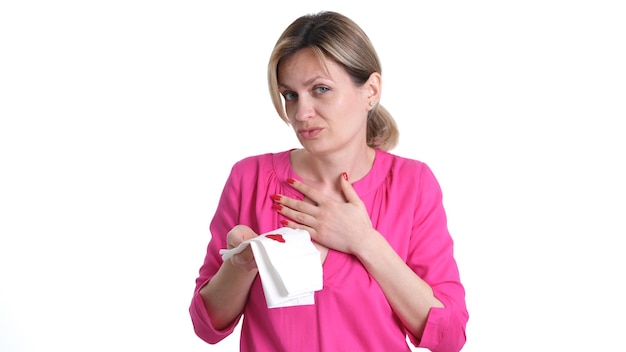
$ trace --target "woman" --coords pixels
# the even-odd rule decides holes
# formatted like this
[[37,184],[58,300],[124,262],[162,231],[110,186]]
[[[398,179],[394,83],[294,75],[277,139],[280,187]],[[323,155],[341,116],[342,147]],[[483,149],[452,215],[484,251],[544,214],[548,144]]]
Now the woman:
[[[277,113],[294,129],[302,148],[244,158],[233,166],[211,224],[211,238],[189,310],[197,335],[208,343],[216,343],[230,334],[243,315],[240,351],[409,351],[407,336],[414,345],[436,351],[459,351],[465,343],[465,329],[468,318],[464,291],[453,254],[453,242],[448,232],[440,187],[427,165],[415,160],[400,157],[387,152],[397,144],[398,132],[394,120],[380,104],[382,84],[379,59],[367,36],[353,21],[338,13],[324,12],[298,18],[280,35],[270,59],[268,69],[269,88]],[[235,247],[246,240],[283,226],[308,230],[323,262],[323,289],[314,293],[315,304],[268,309],[251,248],[223,262],[218,250]]]

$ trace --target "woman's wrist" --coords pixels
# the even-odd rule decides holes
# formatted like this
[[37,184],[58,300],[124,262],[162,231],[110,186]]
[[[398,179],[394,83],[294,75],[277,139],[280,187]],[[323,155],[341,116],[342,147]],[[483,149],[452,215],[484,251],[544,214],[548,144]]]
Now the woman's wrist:
[[373,257],[379,254],[384,247],[389,245],[385,238],[376,230],[373,228],[363,235],[361,241],[359,241],[359,245],[354,253],[355,256],[363,263],[371,261]]

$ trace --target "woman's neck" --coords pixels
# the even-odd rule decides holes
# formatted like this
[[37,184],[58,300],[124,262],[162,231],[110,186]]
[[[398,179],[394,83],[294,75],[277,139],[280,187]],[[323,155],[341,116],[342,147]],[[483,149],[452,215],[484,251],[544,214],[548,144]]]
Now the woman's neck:
[[367,146],[355,151],[342,151],[337,153],[320,155],[321,154],[312,154],[303,149],[297,149],[291,152],[291,165],[295,172],[307,183],[323,191],[339,191],[339,178],[343,172],[347,172],[350,182],[355,182],[362,178],[371,170],[375,157],[375,150]]

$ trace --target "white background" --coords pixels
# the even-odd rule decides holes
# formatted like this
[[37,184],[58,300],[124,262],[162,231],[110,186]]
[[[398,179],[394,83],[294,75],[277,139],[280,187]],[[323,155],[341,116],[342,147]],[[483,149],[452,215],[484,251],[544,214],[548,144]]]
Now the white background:
[[371,37],[383,63],[384,94],[381,101],[395,116],[403,135],[395,153],[428,162],[441,183],[470,313],[466,351],[613,351],[622,345],[625,323],[624,253],[625,215],[626,13],[620,1],[453,1],[405,3],[390,1],[363,1],[341,6],[338,1],[297,2],[293,1],[2,1],[0,12],[0,352],[37,351],[236,351],[236,334],[213,347],[194,336],[187,309],[209,237],[208,226],[230,166],[244,156],[299,146],[290,129],[275,116],[265,82],[267,58],[280,32],[299,15],[324,9],[340,11],[357,21]]

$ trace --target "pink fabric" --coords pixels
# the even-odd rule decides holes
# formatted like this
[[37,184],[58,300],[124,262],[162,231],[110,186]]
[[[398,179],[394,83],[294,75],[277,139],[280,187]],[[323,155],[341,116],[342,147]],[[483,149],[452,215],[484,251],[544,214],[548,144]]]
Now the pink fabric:
[[[441,191],[438,182],[426,164],[377,150],[373,167],[366,177],[353,184],[366,206],[375,228],[384,235],[395,250],[418,275],[431,285],[437,298],[444,302],[445,308],[431,310],[422,339],[408,336],[416,346],[442,352],[459,351],[465,342],[465,329],[468,317],[465,301],[465,294],[453,254],[453,241],[448,232]],[[324,276],[324,289],[315,293],[315,305],[267,309],[259,276],[255,280],[243,315],[240,351],[410,351],[406,341],[407,332],[393,312],[379,286],[355,257],[331,250],[323,266]],[[224,189],[211,225],[211,235],[205,260],[200,270],[190,308],[191,318],[197,335],[209,344],[217,343],[230,334],[239,321],[235,321],[228,329],[219,332],[213,328],[198,292],[217,271],[221,264],[219,249],[226,248],[225,235],[236,224],[246,224],[260,234],[281,227],[281,216],[272,209],[271,194],[283,194],[302,199],[302,195],[291,188],[286,181],[290,177],[300,179],[291,169],[288,152],[261,155],[247,158],[234,165]]]

